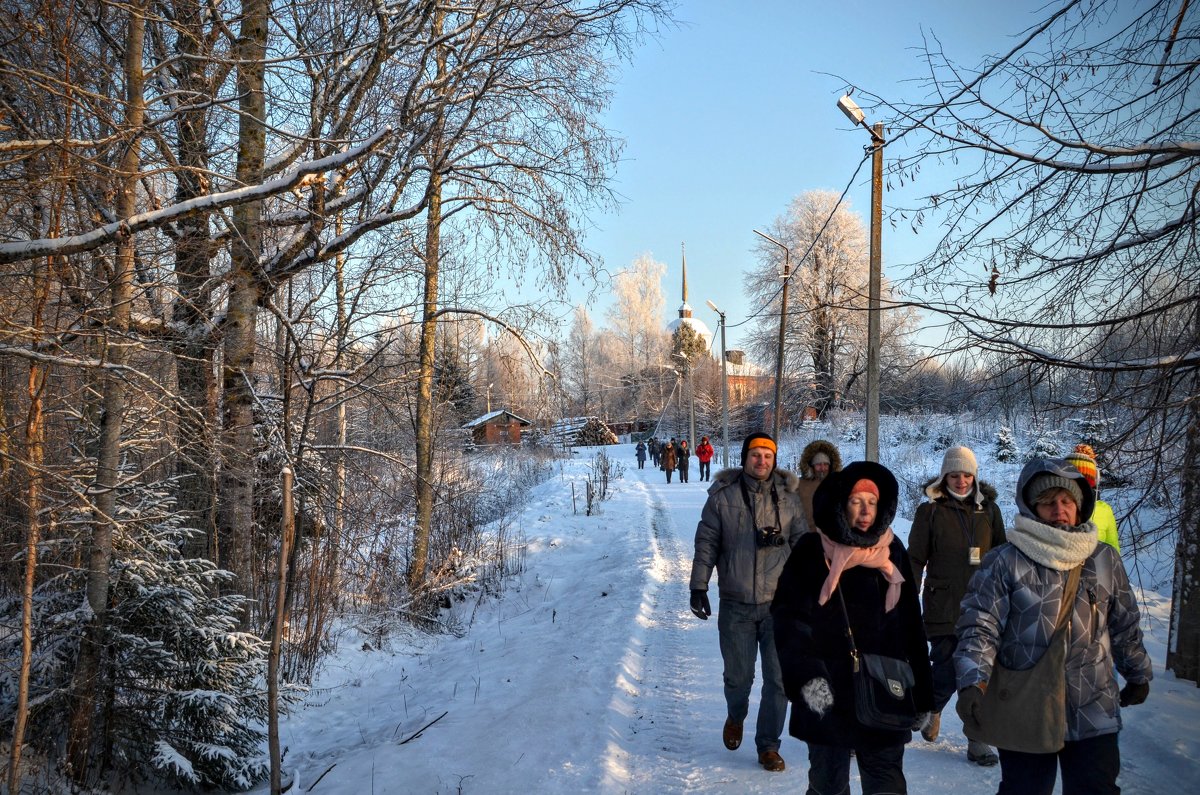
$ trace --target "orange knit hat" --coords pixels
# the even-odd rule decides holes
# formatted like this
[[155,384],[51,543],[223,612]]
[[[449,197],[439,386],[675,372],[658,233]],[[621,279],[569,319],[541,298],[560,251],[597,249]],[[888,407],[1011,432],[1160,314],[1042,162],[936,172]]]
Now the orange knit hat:
[[876,498],[880,498],[880,492],[878,486],[872,481],[866,478],[860,478],[853,486],[850,492],[851,496],[856,493],[863,492],[873,494]]
[[1074,466],[1087,480],[1094,490],[1097,486],[1100,478],[1094,450],[1089,444],[1077,444],[1073,452],[1065,456],[1065,460]]

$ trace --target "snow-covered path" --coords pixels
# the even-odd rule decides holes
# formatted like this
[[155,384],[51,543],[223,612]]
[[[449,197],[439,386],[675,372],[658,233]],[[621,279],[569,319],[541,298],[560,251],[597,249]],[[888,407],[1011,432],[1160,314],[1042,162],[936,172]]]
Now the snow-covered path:
[[[300,791],[327,794],[397,793],[686,792],[802,792],[806,782],[806,751],[800,742],[785,736],[781,752],[789,766],[784,773],[769,774],[757,766],[753,742],[754,701],[745,744],[736,753],[726,750],[719,739],[724,710],[716,621],[695,620],[686,607],[693,532],[709,485],[695,481],[669,484],[658,470],[637,470],[630,445],[607,448],[627,469],[596,517],[573,512],[571,485],[580,493],[593,450],[582,449],[553,479],[537,487],[516,526],[528,539],[527,569],[497,600],[489,597],[457,605],[462,637],[393,636],[379,649],[363,649],[363,638],[346,636],[305,703],[282,726],[286,770]],[[1165,783],[1200,774],[1200,740],[1196,736],[1200,707],[1196,688],[1162,673],[1165,605],[1151,593],[1149,644],[1157,677],[1146,709],[1129,710],[1121,742],[1125,793],[1160,793]],[[968,765],[958,720],[949,714],[938,742],[909,744],[904,763],[911,793],[994,793],[1000,772]],[[895,530],[905,538],[908,523],[898,520]]]

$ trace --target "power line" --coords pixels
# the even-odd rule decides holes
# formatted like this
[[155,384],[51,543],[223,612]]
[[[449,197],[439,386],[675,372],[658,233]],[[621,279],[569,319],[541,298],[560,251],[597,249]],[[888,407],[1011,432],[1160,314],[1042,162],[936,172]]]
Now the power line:
[[[858,176],[864,163],[870,158],[871,152],[865,153],[821,228],[797,263],[795,268],[789,273],[788,278],[796,273],[818,242],[847,195]],[[736,328],[762,316],[774,300],[783,290],[782,282],[775,292],[767,298],[762,307],[749,315],[741,321],[731,324],[727,324],[727,328]]]

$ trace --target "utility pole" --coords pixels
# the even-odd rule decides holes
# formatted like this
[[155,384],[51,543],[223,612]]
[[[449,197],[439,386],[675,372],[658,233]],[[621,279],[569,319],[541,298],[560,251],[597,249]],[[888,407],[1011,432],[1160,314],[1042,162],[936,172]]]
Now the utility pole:
[[785,258],[782,276],[782,287],[775,384],[772,435],[776,442],[779,442],[781,416],[782,412],[782,390],[785,348],[785,339],[788,298],[788,289],[790,281],[790,248],[778,240],[755,229],[753,232],[768,241],[784,249]]
[[872,154],[872,202],[870,226],[870,259],[869,270],[866,393],[866,426],[865,459],[878,463],[879,457],[880,329],[881,256],[882,199],[883,189],[883,148],[886,143],[883,124],[868,125],[863,112],[847,94],[838,100],[837,106],[852,123],[863,126],[870,132],[872,141],[867,148]]
[[879,462],[880,341],[881,246],[884,130],[882,123],[876,123],[872,130],[872,207],[870,227],[870,252],[867,365],[867,418],[865,459],[874,462]]
[[712,301],[708,300],[707,305],[718,314],[721,338],[722,395],[722,433],[723,455],[723,467],[727,468],[730,466],[729,461],[728,414],[728,390],[725,329],[726,325],[725,313],[719,309]]
[[695,438],[696,434],[695,427],[695,410],[694,387],[694,369],[693,364],[689,359],[688,364],[689,413],[689,453],[695,449]]

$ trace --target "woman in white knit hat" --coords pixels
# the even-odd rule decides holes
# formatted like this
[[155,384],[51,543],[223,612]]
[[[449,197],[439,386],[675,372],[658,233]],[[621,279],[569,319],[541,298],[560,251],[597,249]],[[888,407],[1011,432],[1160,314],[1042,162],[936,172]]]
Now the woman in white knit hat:
[[[924,740],[935,741],[940,731],[940,714],[956,691],[953,655],[957,646],[955,625],[959,617],[959,607],[971,576],[978,568],[982,558],[989,550],[1006,542],[1004,523],[996,502],[997,492],[989,484],[977,480],[977,462],[972,450],[964,446],[956,446],[945,451],[940,474],[925,484],[924,493],[928,500],[916,509],[909,538],[909,551],[915,580],[919,584],[924,574],[922,596],[924,625],[929,642],[934,686],[934,717],[922,732]],[[972,741],[968,745],[968,760],[983,766],[995,765],[999,758],[988,745]]]

